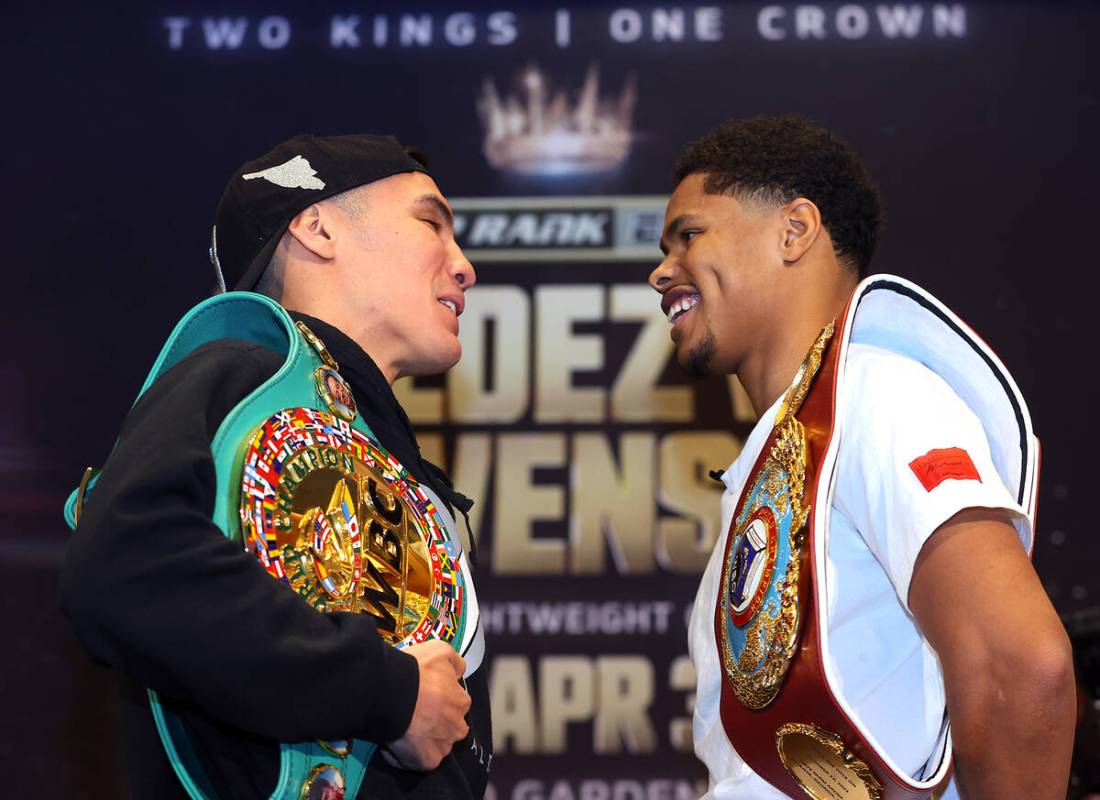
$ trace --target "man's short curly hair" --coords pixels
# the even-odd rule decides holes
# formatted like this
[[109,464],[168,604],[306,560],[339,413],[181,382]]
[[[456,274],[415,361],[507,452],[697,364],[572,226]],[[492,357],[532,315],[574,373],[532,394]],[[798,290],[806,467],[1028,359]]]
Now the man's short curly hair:
[[780,205],[802,196],[817,204],[839,260],[863,276],[868,273],[882,219],[881,200],[873,180],[853,152],[819,125],[797,116],[758,117],[745,120],[731,120],[689,146],[677,162],[674,173],[674,186],[691,174],[705,173],[704,190],[711,194],[730,193],[739,200]]

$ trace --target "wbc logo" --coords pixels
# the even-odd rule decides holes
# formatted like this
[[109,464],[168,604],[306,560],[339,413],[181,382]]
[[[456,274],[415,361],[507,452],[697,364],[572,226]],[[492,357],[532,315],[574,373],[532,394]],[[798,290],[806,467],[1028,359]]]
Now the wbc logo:
[[378,442],[330,413],[299,406],[274,414],[256,430],[243,457],[240,515],[245,548],[257,558],[269,574],[288,585],[318,611],[361,613],[373,616],[381,637],[398,648],[432,638],[462,643],[468,615],[468,589],[457,548],[453,545],[438,509],[417,482]]

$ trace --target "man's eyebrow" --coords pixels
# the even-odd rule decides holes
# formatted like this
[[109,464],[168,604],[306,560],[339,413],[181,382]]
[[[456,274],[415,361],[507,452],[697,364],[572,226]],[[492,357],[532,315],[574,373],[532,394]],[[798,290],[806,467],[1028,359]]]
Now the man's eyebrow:
[[441,215],[449,227],[454,228],[454,219],[453,212],[440,196],[433,194],[425,194],[416,198],[416,203],[422,205],[426,204],[435,208]]
[[672,220],[666,228],[661,240],[660,247],[663,254],[668,255],[668,247],[665,242],[674,237],[692,218],[692,214],[681,214]]

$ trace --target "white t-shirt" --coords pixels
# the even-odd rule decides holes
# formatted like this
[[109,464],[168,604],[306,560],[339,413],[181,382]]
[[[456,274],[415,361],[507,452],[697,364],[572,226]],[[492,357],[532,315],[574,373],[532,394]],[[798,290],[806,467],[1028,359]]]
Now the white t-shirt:
[[[994,469],[987,438],[979,419],[942,378],[915,361],[869,344],[849,344],[836,480],[826,553],[826,583],[829,645],[828,662],[835,684],[857,720],[900,768],[919,778],[939,741],[945,708],[944,684],[936,655],[922,637],[908,609],[907,595],[915,561],[925,540],[957,511],[976,506],[1012,511],[1025,548],[1030,546],[1031,524]],[[715,606],[730,522],[745,481],[773,427],[779,401],[762,416],[724,477],[721,532],[702,579],[690,622],[689,645],[698,680],[693,730],[696,753],[711,773],[708,798],[768,800],[787,796],[755,775],[732,749],[719,714],[722,674],[714,634]],[[946,457],[957,466],[960,456],[953,448],[965,451],[980,479],[942,477],[969,471],[942,467]],[[944,798],[958,798],[953,781]]]

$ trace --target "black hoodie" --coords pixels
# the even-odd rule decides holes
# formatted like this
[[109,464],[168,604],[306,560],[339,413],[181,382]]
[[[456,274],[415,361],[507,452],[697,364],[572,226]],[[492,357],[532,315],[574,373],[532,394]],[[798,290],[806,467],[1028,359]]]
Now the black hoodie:
[[[182,719],[220,800],[269,797],[278,777],[278,742],[357,737],[382,743],[402,736],[411,718],[419,686],[416,660],[384,644],[369,614],[319,614],[295,593],[269,576],[254,558],[224,536],[211,519],[217,486],[210,442],[227,413],[280,367],[284,357],[259,345],[226,338],[201,347],[158,379],[131,410],[95,488],[89,495],[66,557],[61,578],[61,602],[89,654],[122,674],[124,743],[133,797],[158,799],[185,796],[157,737],[144,687],[153,688]],[[382,445],[418,479],[460,512],[468,510],[470,501],[454,491],[444,472],[422,459],[411,424],[378,367],[354,341],[321,320],[294,313],[327,345],[354,393],[360,412]],[[433,772],[423,773],[393,769],[377,754],[371,761],[359,797],[481,798],[485,790],[492,741],[484,666],[465,680],[473,704],[466,718],[471,732]]]

